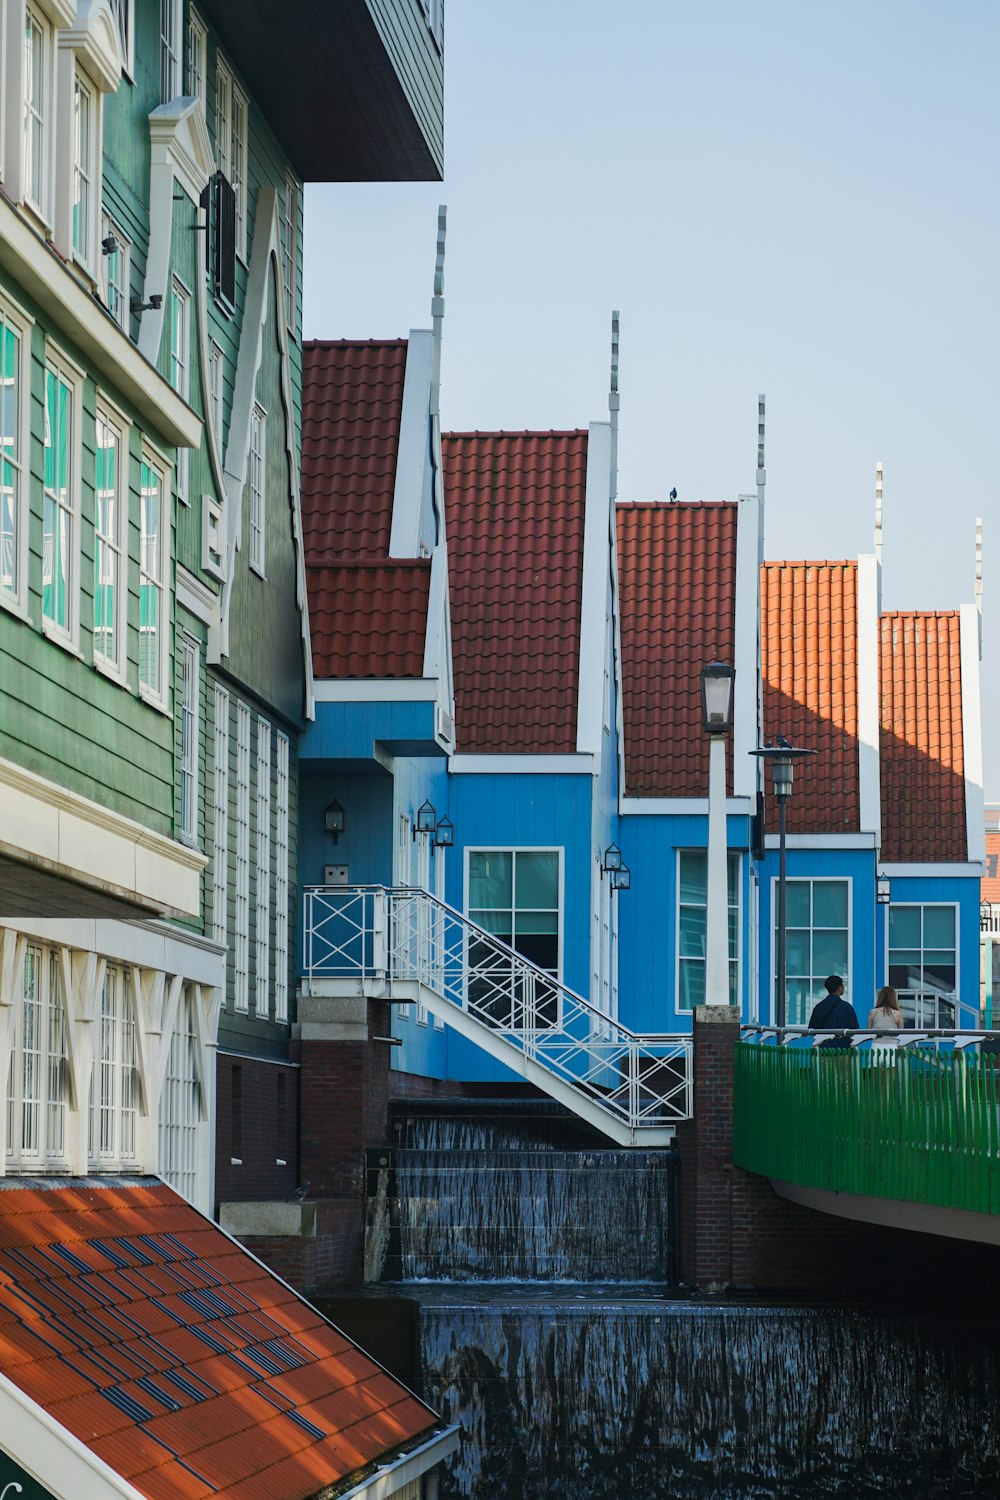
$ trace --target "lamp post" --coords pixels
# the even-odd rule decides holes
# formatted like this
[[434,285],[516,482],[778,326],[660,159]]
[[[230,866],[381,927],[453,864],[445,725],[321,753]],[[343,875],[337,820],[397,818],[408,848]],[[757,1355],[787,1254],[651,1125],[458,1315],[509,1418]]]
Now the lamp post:
[[726,739],[732,723],[734,668],[721,662],[711,662],[700,673],[703,726],[710,740],[706,890],[706,949],[705,1004],[727,1006],[730,1002],[729,967],[727,839],[725,799]]
[[786,1022],[786,834],[787,805],[792,793],[795,761],[816,754],[813,750],[791,746],[784,736],[778,735],[774,746],[769,742],[749,753],[772,765],[773,788],[779,811],[779,875],[778,880],[775,1024],[782,1029]]

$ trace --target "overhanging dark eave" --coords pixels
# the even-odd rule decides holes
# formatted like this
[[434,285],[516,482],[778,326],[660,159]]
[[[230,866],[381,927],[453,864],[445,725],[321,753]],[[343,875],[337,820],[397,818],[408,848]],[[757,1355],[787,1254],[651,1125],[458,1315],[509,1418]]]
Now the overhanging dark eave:
[[[222,0],[209,0],[203,5],[236,67],[304,181],[406,181],[441,180],[443,164],[443,132],[432,120],[440,120],[440,61],[429,33],[420,42],[427,55],[420,54],[410,79],[402,80],[365,0]],[[424,123],[413,100],[420,98],[420,72],[427,99],[437,91],[437,109],[430,108]]]

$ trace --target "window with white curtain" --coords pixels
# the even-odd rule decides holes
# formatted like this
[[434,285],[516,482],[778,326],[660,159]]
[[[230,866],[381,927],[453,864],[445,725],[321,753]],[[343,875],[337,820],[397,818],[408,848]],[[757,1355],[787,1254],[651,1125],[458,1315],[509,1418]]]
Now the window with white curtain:
[[241,259],[246,260],[249,107],[247,97],[236,81],[230,68],[220,57],[217,62],[216,81],[215,144],[218,169],[229,182],[235,194],[236,250]]
[[[190,378],[190,295],[186,287],[175,277],[171,282],[169,327],[170,333],[170,357],[169,376],[171,386],[186,402],[189,398]],[[183,503],[189,503],[189,465],[190,449],[179,448],[177,458],[177,494]]]
[[7,1091],[7,1166],[22,1169],[63,1167],[66,1161],[67,1141],[66,1121],[70,1090],[67,1050],[67,1017],[58,952],[30,944],[18,974],[14,1027]]
[[199,99],[207,109],[207,26],[195,7],[191,5],[188,12],[185,64],[185,95]]

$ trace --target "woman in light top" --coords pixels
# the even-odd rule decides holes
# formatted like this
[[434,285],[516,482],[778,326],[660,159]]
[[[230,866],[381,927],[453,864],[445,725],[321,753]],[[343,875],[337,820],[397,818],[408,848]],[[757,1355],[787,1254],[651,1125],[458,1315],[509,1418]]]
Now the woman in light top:
[[877,1036],[873,1041],[873,1048],[894,1047],[899,1039],[895,1034],[903,1027],[904,1018],[900,1009],[896,989],[888,985],[882,987],[878,993],[875,1006],[869,1013],[867,1024],[868,1029],[889,1034]]

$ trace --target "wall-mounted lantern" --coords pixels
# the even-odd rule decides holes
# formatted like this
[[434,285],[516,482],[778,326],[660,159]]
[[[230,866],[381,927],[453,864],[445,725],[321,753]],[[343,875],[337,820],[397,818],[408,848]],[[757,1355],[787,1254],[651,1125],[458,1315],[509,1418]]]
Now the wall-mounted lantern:
[[453,823],[445,816],[437,822],[434,832],[433,848],[450,848],[454,846],[455,829]]
[[334,800],[327,806],[324,816],[325,831],[332,835],[334,844],[338,842],[340,836],[346,829],[346,817],[345,810],[338,801]]
[[615,891],[630,890],[631,878],[631,873],[629,867],[623,862],[619,868],[610,872],[610,879],[611,889]]
[[624,862],[621,851],[616,844],[612,843],[604,852],[601,862],[601,871],[609,876],[610,889],[617,891],[630,889],[631,873],[629,868]]
[[621,851],[616,844],[612,843],[604,852],[602,859],[601,868],[603,873],[620,871],[623,866],[623,859]]
[[437,822],[437,815],[436,810],[429,800],[425,800],[417,811],[416,817],[411,835],[414,840],[418,834],[435,834]]
[[877,899],[877,903],[881,905],[886,905],[890,904],[891,898],[891,883],[890,879],[884,872],[880,872],[877,876],[876,883]]

